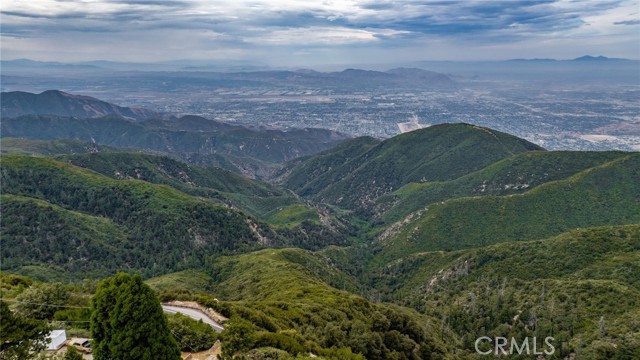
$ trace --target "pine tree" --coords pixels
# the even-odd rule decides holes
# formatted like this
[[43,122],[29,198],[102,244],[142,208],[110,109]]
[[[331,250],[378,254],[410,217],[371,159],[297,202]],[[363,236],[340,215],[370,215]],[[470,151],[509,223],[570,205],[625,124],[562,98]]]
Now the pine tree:
[[46,344],[45,340],[49,330],[45,322],[26,318],[12,313],[8,306],[4,301],[0,301],[0,360],[16,359],[20,360],[29,358],[30,354],[44,349]]
[[143,282],[139,275],[132,276],[124,273],[119,273],[113,277],[104,280],[99,284],[92,302],[91,330],[93,338],[94,358],[98,360],[180,360],[180,351],[176,342],[171,335],[159,302],[152,290]]

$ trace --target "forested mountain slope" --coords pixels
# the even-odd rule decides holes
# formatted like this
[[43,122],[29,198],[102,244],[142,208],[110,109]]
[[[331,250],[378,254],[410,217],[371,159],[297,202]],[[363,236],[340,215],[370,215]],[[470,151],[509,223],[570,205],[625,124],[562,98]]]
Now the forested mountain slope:
[[[208,198],[242,210],[265,221],[271,221],[277,224],[279,220],[282,224],[296,225],[303,221],[320,222],[318,210],[308,207],[304,202],[288,191],[263,182],[250,179],[224,169],[216,168],[206,168],[181,162],[165,157],[134,153],[96,153],[61,156],[58,159],[78,166],[96,171],[103,175],[116,179],[135,179],[157,184],[167,185],[193,196]],[[294,218],[289,218],[286,211],[293,211],[297,212]]]
[[[246,214],[202,197],[193,197],[168,186],[152,184],[141,180],[114,180],[92,171],[50,159],[10,155],[2,157],[2,193],[9,195],[3,202],[2,238],[4,246],[13,248],[15,257],[3,258],[3,264],[59,266],[71,276],[80,276],[71,269],[99,269],[111,272],[124,269],[114,264],[119,262],[108,257],[98,257],[92,261],[82,254],[86,247],[100,246],[125,255],[123,262],[127,268],[147,274],[159,274],[191,266],[200,266],[204,258],[214,253],[235,253],[263,247],[284,245],[316,248],[331,244],[345,244],[345,238],[338,233],[310,223],[283,229],[273,228]],[[55,229],[59,226],[74,234],[75,240],[64,238],[64,232]],[[26,246],[52,250],[32,252],[27,251]],[[39,209],[44,209],[53,216],[42,217]],[[59,254],[61,240],[65,245],[65,255]],[[118,235],[112,239],[110,234]],[[42,257],[37,254],[49,254]]]
[[454,199],[431,205],[411,215],[401,223],[386,230],[378,239],[379,258],[387,260],[422,251],[451,250],[484,246],[508,240],[531,240],[549,237],[574,228],[604,225],[619,225],[640,223],[640,154],[633,153],[583,171],[571,177],[542,185],[522,194],[503,196],[488,196]]
[[288,131],[270,130],[257,130],[220,123],[212,120],[191,116],[168,120],[150,120],[138,122],[120,117],[110,116],[99,118],[81,118],[44,115],[27,115],[14,118],[2,118],[1,131],[3,137],[18,137],[33,140],[79,140],[114,147],[166,153],[189,162],[223,167],[255,177],[269,175],[279,163],[327,149],[348,137],[329,130],[317,129],[296,129]]
[[323,156],[322,162],[335,164],[318,176],[313,172],[304,172],[305,167],[313,167],[320,161],[313,157],[293,167],[290,177],[284,179],[283,186],[290,186],[300,194],[315,200],[332,204],[348,209],[359,210],[371,208],[377,198],[412,182],[438,181],[451,180],[481,169],[494,162],[522,152],[543,149],[525,140],[497,131],[466,124],[441,124],[399,135],[381,142],[369,149],[357,148],[367,151],[356,153],[356,157],[346,157],[342,152],[330,153]]
[[98,145],[94,143],[75,140],[29,140],[22,138],[17,138],[3,137],[0,141],[2,145],[0,149],[1,154],[13,154],[37,156],[48,156],[64,154],[79,154],[101,152],[117,151],[117,149],[111,147]]
[[[205,296],[179,294],[182,299],[197,299],[213,306],[232,318],[229,327],[243,327],[246,346],[242,351],[272,347],[284,350],[295,356],[309,352],[334,359],[448,359],[456,357],[449,355],[437,325],[439,320],[421,315],[414,311],[389,304],[374,304],[361,297],[327,286],[325,279],[339,279],[346,276],[312,253],[297,249],[269,249],[249,254],[230,256],[214,259],[207,271],[211,277],[211,292],[226,302],[207,302]],[[158,279],[152,279],[151,283],[168,283],[171,275]],[[448,338],[452,335],[447,331],[444,336]]]
[[450,181],[413,183],[408,184],[394,192],[378,198],[376,202],[376,215],[386,223],[400,220],[411,213],[434,203],[461,197],[480,196],[499,196],[523,193],[545,183],[567,178],[579,172],[602,164],[617,158],[627,156],[629,153],[615,151],[601,152],[542,151],[533,151],[519,154],[494,163],[480,170]]
[[560,359],[578,353],[582,359],[631,359],[640,354],[640,244],[640,224],[577,229],[546,240],[502,243],[481,248],[448,252],[432,252],[416,253],[373,270],[372,285],[385,294],[386,299],[418,309],[428,314],[444,318],[447,325],[463,338],[462,347],[472,352],[475,339],[484,335],[514,337],[520,341],[528,336],[553,336],[556,349],[553,359]]
[[338,182],[343,173],[336,169],[346,166],[352,162],[357,162],[359,157],[376,145],[381,141],[370,137],[359,137],[352,139],[346,140],[336,146],[315,155],[308,156],[295,159],[285,164],[278,175],[278,180],[286,187],[302,195],[315,194],[327,186],[327,182]]

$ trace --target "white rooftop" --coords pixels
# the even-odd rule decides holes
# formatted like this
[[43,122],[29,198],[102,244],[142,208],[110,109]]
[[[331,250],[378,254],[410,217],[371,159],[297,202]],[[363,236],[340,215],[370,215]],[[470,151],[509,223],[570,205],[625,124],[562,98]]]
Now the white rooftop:
[[53,338],[55,338],[63,334],[65,334],[65,330],[55,330],[51,331],[48,337]]

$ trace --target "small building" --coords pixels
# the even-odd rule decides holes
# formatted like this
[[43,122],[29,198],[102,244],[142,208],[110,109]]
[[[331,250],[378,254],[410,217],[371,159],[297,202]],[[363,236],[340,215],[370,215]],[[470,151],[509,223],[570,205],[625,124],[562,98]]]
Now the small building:
[[65,330],[54,330],[48,335],[48,339],[47,350],[52,350],[54,351],[59,349],[65,344],[67,339]]

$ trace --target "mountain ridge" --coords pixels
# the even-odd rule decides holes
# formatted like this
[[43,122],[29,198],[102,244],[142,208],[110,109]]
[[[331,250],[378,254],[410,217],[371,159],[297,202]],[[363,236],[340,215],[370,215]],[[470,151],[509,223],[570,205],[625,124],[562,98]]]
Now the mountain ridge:
[[315,129],[292,129],[287,131],[273,130],[258,130],[235,125],[231,125],[195,116],[185,116],[181,118],[165,120],[161,119],[150,119],[143,121],[134,121],[115,115],[98,118],[83,118],[47,115],[24,115],[16,118],[4,117],[1,126],[2,137],[25,138],[31,140],[79,140],[113,147],[168,153],[185,161],[208,165],[221,166],[252,177],[267,177],[279,163],[295,158],[324,150],[349,137],[331,130]]
[[84,118],[98,118],[106,116],[119,116],[129,119],[139,121],[154,118],[160,118],[166,115],[145,109],[137,108],[123,107],[106,102],[89,96],[71,94],[58,90],[47,90],[37,94],[19,91],[5,92],[0,93],[1,111],[2,118],[12,117],[16,117],[24,115],[46,115],[69,116]]
[[[314,178],[304,168],[313,161],[313,157],[294,166],[288,176],[282,179],[282,185],[290,188],[302,196],[344,207],[353,210],[365,210],[371,207],[377,198],[411,182],[450,180],[480,169],[493,162],[520,152],[545,149],[527,141],[501,132],[463,123],[461,124],[441,124],[402,134],[376,144],[354,158],[343,159],[328,171]],[[308,185],[301,187],[295,184],[313,184],[313,189]],[[338,158],[343,155],[335,154]]]
[[[378,240],[378,262],[384,259],[388,261],[414,252],[442,250],[448,251],[472,247],[479,247],[509,240],[533,240],[547,237],[578,227],[608,225],[620,225],[640,222],[640,172],[640,153],[633,153],[584,170],[568,178],[548,182],[523,193],[504,196],[479,196],[454,199],[430,205],[426,208],[415,213],[391,232],[381,234]],[[471,223],[463,219],[475,219]]]

